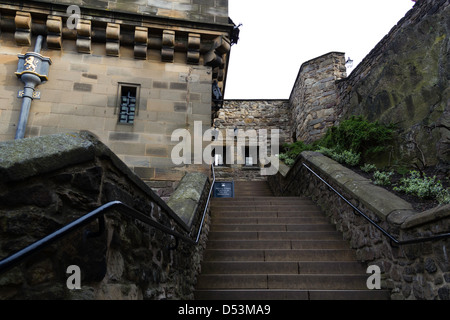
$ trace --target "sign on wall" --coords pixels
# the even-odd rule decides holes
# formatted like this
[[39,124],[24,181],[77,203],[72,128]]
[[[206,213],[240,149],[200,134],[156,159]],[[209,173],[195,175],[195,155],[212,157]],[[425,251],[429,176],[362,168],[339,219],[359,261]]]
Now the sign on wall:
[[234,181],[221,181],[219,182],[215,182],[214,185],[214,191],[213,196],[217,198],[233,198],[234,196]]

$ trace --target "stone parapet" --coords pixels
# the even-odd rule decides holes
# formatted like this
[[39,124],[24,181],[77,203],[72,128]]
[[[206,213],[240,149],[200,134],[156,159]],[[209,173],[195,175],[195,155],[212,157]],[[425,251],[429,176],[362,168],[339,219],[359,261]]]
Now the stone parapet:
[[350,243],[360,261],[380,267],[382,279],[382,288],[391,290],[391,299],[423,299],[430,300],[439,299],[446,300],[450,299],[450,285],[449,238],[427,242],[397,246],[378,229],[361,216],[355,213],[352,207],[303,166],[303,162],[314,171],[352,204],[394,237],[399,240],[407,240],[427,237],[450,232],[450,205],[441,206],[424,212],[415,212],[410,204],[380,187],[374,185],[368,180],[319,153],[311,152],[303,152],[298,158],[294,166],[289,169],[281,165],[282,170],[276,175],[268,177],[268,181],[274,194],[288,196],[308,196],[320,206],[329,219]]
[[[104,204],[114,201],[120,201],[170,229],[182,234],[197,233],[201,216],[191,216],[189,226],[108,148],[88,132],[76,133],[72,132],[0,143],[0,255],[2,259],[45,237]],[[172,248],[175,242],[173,237],[122,212],[115,210],[105,213],[105,230],[94,236],[100,226],[96,220],[56,241],[51,245],[28,257],[17,265],[0,275],[0,299],[156,299],[192,299],[196,278],[198,274],[209,227],[209,215],[207,214],[199,242],[196,246],[180,240],[177,247]],[[81,290],[71,290],[66,285],[69,275],[66,269],[72,265],[80,266],[81,274]],[[195,212],[204,210],[209,189],[208,178],[204,177],[204,188],[198,190]]]

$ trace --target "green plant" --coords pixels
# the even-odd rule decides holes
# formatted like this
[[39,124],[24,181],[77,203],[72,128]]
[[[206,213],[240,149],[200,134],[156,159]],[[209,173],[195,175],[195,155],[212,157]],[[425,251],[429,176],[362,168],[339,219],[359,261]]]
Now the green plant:
[[288,166],[290,166],[294,165],[295,161],[296,160],[292,159],[289,158],[285,160],[285,164]]
[[388,144],[392,140],[393,132],[393,128],[379,124],[378,122],[371,123],[361,117],[354,116],[349,119],[344,121],[338,126],[332,127],[328,129],[324,137],[310,144],[306,144],[301,141],[289,144],[287,143],[282,145],[280,160],[285,161],[289,159],[295,160],[300,153],[304,151],[318,151],[331,158],[341,163],[356,166],[360,161],[370,157],[376,153],[384,151]]
[[321,153],[326,156],[331,158],[334,152],[334,149],[328,148],[321,146],[317,151]]
[[369,173],[376,170],[377,169],[375,165],[373,164],[366,163],[365,165],[360,167],[360,169],[364,172]]
[[282,150],[283,154],[285,154],[287,158],[294,159],[296,159],[299,154],[304,151],[308,151],[315,150],[315,144],[308,145],[301,141],[297,141],[295,142],[290,144],[286,143],[282,145]]
[[345,150],[351,150],[357,154],[361,154],[362,159],[366,160],[379,153],[386,150],[387,147],[393,139],[394,128],[392,125],[388,126],[383,125],[377,122],[370,122],[364,119],[360,116],[358,117],[352,116],[350,119],[342,121],[340,125],[329,128],[326,134],[319,143],[320,146],[328,148],[332,148],[339,153]]
[[394,190],[399,191],[405,192],[407,194],[411,194],[423,199],[437,199],[441,203],[450,203],[450,194],[449,190],[444,188],[442,184],[438,179],[436,182],[436,177],[427,177],[424,173],[423,175],[419,172],[414,170],[410,172],[410,176],[406,178],[401,178],[399,186],[394,187]]
[[383,186],[387,186],[391,184],[391,182],[390,180],[394,172],[390,171],[391,172],[385,172],[379,171],[377,170],[373,175],[374,180],[374,184]]
[[446,189],[445,189],[438,193],[437,197],[436,195],[436,200],[441,204],[450,204],[450,190]]
[[345,150],[339,153],[334,151],[331,155],[332,159],[340,163],[346,164],[350,166],[355,166],[359,164],[361,158],[359,153],[354,153],[353,151],[349,150]]

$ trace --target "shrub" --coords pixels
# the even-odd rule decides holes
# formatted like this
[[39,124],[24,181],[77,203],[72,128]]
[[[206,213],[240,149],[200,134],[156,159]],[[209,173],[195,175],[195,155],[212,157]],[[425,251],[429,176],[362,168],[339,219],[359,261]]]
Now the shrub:
[[361,116],[357,117],[353,116],[349,119],[341,122],[339,126],[329,128],[326,134],[319,144],[321,146],[328,148],[334,148],[336,152],[341,152],[345,150],[353,150],[354,153],[361,154],[362,159],[366,160],[378,153],[385,151],[390,142],[393,140],[394,126],[386,126],[376,122],[370,122],[364,119]]
[[369,173],[376,170],[377,169],[375,165],[373,164],[367,164],[369,163],[365,164],[365,165],[360,167],[360,169],[364,172]]
[[445,189],[441,191],[443,192],[438,193],[437,197],[436,195],[436,200],[441,204],[450,204],[450,191],[447,189]]
[[427,177],[425,174],[421,175],[420,172],[414,170],[410,172],[410,176],[406,178],[401,178],[399,186],[394,187],[394,190],[399,191],[405,192],[407,194],[411,194],[423,199],[437,199],[441,203],[450,203],[450,194],[449,190],[444,188],[442,184],[439,180],[437,182],[435,176],[431,177]]
[[295,161],[296,160],[292,159],[289,158],[285,160],[285,164],[288,166],[290,166],[294,165]]
[[391,177],[394,173],[392,171],[388,172],[384,172],[376,171],[373,176],[374,180],[374,184],[383,186],[387,186],[391,184],[391,180],[390,182]]
[[287,158],[294,159],[296,159],[299,154],[304,151],[311,151],[316,149],[315,144],[308,145],[301,141],[297,141],[291,144],[286,143],[282,145],[283,154],[285,154]]
[[329,128],[327,132],[323,138],[310,144],[306,144],[301,141],[289,144],[283,144],[281,154],[284,155],[280,159],[286,162],[287,159],[295,160],[300,153],[304,151],[318,151],[331,158],[339,162],[353,166],[359,164],[361,160],[367,159],[377,153],[385,150],[389,143],[393,138],[393,126],[389,127],[382,125],[377,122],[371,123],[361,117],[354,116],[349,119],[344,121],[338,126]]
[[344,150],[344,151],[340,153],[334,152],[331,154],[332,159],[340,163],[346,164],[350,166],[355,166],[359,164],[360,160],[360,154],[355,153],[352,151]]

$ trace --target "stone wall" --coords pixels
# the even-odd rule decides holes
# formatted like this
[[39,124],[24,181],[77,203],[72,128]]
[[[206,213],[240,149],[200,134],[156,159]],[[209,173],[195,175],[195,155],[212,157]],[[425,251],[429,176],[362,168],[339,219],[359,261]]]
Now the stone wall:
[[[13,140],[16,132],[22,100],[16,94],[24,85],[15,74],[18,61],[17,54],[33,51],[37,33],[45,37],[41,55],[52,58],[47,81],[39,85],[40,99],[33,99],[27,125],[25,137],[39,136],[76,130],[87,130],[93,133],[143,179],[175,182],[181,180],[188,167],[176,167],[171,160],[171,150],[179,141],[171,141],[172,132],[177,129],[186,129],[193,135],[194,121],[202,121],[205,130],[211,126],[212,82],[217,81],[222,89],[226,75],[226,56],[230,49],[230,25],[214,24],[198,24],[196,20],[190,21],[170,20],[170,23],[156,24],[153,16],[136,14],[123,15],[110,11],[108,6],[123,5],[126,1],[76,1],[72,3],[98,7],[97,11],[91,13],[82,11],[79,28],[72,30],[67,27],[67,15],[63,5],[26,1],[20,6],[12,2],[0,5],[0,141]],[[136,85],[139,89],[134,124],[119,124],[120,85]],[[211,8],[217,6],[219,14],[226,13],[227,1],[202,1],[196,4],[170,1],[155,1],[161,5]],[[153,6],[152,1],[139,3],[139,7]],[[132,11],[139,2],[135,2],[128,7]]]
[[338,84],[340,92],[338,108],[342,118],[347,118],[353,115],[361,115],[372,121],[378,120],[383,123],[397,124],[399,133],[398,145],[393,151],[393,155],[398,162],[415,163],[422,165],[439,165],[448,170],[450,166],[450,136],[449,81],[448,77],[449,63],[448,54],[450,45],[448,17],[450,12],[449,2],[445,0],[421,0],[405,15],[365,58],[346,79]]
[[273,129],[280,129],[280,143],[291,142],[290,133],[290,128],[289,117],[290,119],[289,105],[287,100],[225,100],[222,109],[216,112],[213,124],[225,134],[225,130],[237,128],[241,130],[255,129],[253,130],[265,129],[269,132]]
[[77,5],[83,8],[98,9],[118,12],[122,12],[167,18],[178,19],[208,23],[217,23],[228,24],[228,0],[138,0],[131,1],[127,0],[115,0],[111,1],[107,0],[96,1],[84,0],[59,1],[51,0],[39,0],[39,2],[46,2],[54,4],[64,4]]
[[449,87],[448,72],[449,66],[448,53],[450,44],[448,19],[450,7],[447,0],[423,0],[418,2],[391,30],[346,78],[344,54],[333,52],[306,62],[302,65],[290,97],[292,113],[292,129],[294,138],[309,143],[320,138],[328,128],[353,115],[360,115],[371,121],[397,125],[398,136],[392,149],[383,159],[379,159],[379,165],[436,166],[445,171],[450,169],[450,154],[449,149],[450,134]]
[[308,61],[302,64],[290,96],[291,119],[292,135],[295,140],[300,140],[306,143],[310,143],[322,137],[328,128],[334,125],[339,114],[337,104],[338,92],[336,81],[346,77],[345,58],[345,53],[332,52]]
[[330,221],[336,225],[336,229],[343,233],[343,238],[349,241],[352,248],[356,250],[357,258],[368,265],[376,265],[380,267],[382,279],[381,288],[391,290],[391,299],[425,300],[450,300],[450,283],[449,238],[416,244],[411,244],[398,246],[393,243],[379,230],[362,217],[356,214],[348,204],[302,165],[304,163],[366,215],[399,240],[415,239],[445,233],[450,229],[450,205],[440,206],[424,212],[415,212],[410,204],[384,189],[373,184],[368,180],[319,153],[303,152],[291,169],[283,165],[277,175],[268,177],[268,181],[274,194],[288,196],[308,196],[320,206]]
[[[223,157],[224,163],[228,168],[222,167],[217,169],[217,174],[220,179],[251,180],[266,179],[260,176],[260,168],[265,167],[262,160],[264,148],[259,147],[267,141],[267,159],[284,143],[291,142],[289,121],[290,113],[288,100],[225,100],[222,108],[215,112],[213,121],[213,125],[222,139],[215,140],[213,145],[219,147],[219,153],[224,152]],[[252,163],[245,163],[244,152],[246,157],[252,157]],[[231,160],[231,155],[235,156]]]
[[[76,133],[65,133],[5,142],[0,142],[0,255],[2,259],[53,232],[102,205],[114,201],[120,201],[171,229],[195,239],[209,190],[209,181],[207,176],[195,178],[204,182],[189,189],[197,194],[196,205],[190,213],[185,211],[180,215],[174,211],[163,201],[109,149],[88,132]],[[94,221],[58,240],[48,247],[30,256],[8,271],[0,275],[0,299],[192,299],[209,225],[209,213],[206,217],[199,244],[193,245],[181,240],[176,248],[169,248],[176,244],[173,237],[125,213],[113,210],[105,214],[105,230],[97,236],[89,235],[87,231],[96,232],[99,228],[98,222]],[[66,271],[69,265],[78,265],[81,271],[81,290],[69,290],[66,285],[69,275]],[[188,214],[189,224],[185,223],[182,216]]]

